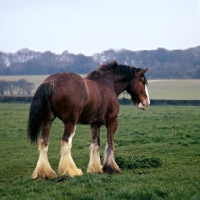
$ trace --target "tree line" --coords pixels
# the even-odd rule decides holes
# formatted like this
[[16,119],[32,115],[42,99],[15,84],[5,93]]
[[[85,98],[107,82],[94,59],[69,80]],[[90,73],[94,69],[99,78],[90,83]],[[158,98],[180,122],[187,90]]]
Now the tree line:
[[161,48],[154,50],[132,51],[123,49],[118,51],[110,49],[101,53],[94,54],[93,56],[86,56],[82,54],[75,55],[67,52],[63,52],[62,54],[56,54],[49,51],[42,53],[36,52],[26,49],[26,51],[19,51],[14,54],[7,54],[0,51],[0,75],[47,75],[59,72],[74,72],[80,74],[86,74],[91,71],[96,70],[98,65],[102,63],[108,62],[115,59],[119,64],[123,64],[127,65],[134,66],[141,68],[149,68],[146,74],[148,79],[200,79],[200,46],[196,47],[184,50],[169,50]]
[[17,81],[10,81],[0,80],[0,95],[31,95],[31,92],[34,87],[34,84],[24,79],[21,79]]

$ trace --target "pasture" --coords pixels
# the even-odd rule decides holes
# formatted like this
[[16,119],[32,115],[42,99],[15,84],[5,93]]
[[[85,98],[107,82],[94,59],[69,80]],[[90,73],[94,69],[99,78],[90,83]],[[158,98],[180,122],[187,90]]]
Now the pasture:
[[[200,80],[198,79],[182,79],[180,80],[148,80],[149,83],[148,88],[151,100],[152,99],[159,99],[180,100],[200,100]],[[23,75],[25,76],[0,76],[0,80],[11,81],[16,81],[20,79],[26,79],[27,81],[35,84],[35,88],[32,91],[32,96],[37,88],[43,81],[48,75],[36,75],[32,76],[28,75],[27,76]],[[128,97],[129,99],[129,96],[125,96]],[[86,75],[81,75],[84,76]]]
[[[0,199],[88,199],[120,199],[137,199],[141,200],[160,199],[181,199],[185,200],[192,199],[200,199],[200,121],[200,107],[190,106],[150,106],[147,111],[138,110],[134,107],[130,106],[121,106],[119,116],[119,125],[115,137],[115,157],[122,170],[122,174],[87,174],[86,170],[89,159],[89,147],[91,143],[90,126],[77,126],[76,133],[73,140],[72,155],[78,167],[82,169],[84,173],[83,176],[72,178],[66,178],[63,180],[59,177],[51,181],[45,180],[32,180],[31,175],[35,167],[38,157],[37,144],[31,145],[26,136],[26,127],[29,109],[30,104],[16,103],[0,103],[0,175]],[[63,131],[63,125],[59,120],[55,120],[51,130],[49,152],[49,160],[54,170],[57,170],[58,164],[60,157],[60,142]],[[102,126],[101,133],[101,158],[102,158],[106,140],[106,129]]]

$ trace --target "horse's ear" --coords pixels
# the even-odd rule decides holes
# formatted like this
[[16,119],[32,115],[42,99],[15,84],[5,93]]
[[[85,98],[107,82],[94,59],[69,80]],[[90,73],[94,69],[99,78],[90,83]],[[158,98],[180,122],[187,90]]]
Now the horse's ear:
[[110,62],[112,65],[118,66],[116,65],[118,65],[116,60],[115,59]]
[[118,65],[116,61],[117,60],[113,60],[111,61],[106,64],[107,66],[116,68]]
[[147,67],[145,70],[144,68],[144,73],[142,74],[147,73],[145,72],[149,69]]
[[139,76],[145,75],[143,74],[149,69],[147,68],[145,69],[140,69],[137,73],[138,77]]

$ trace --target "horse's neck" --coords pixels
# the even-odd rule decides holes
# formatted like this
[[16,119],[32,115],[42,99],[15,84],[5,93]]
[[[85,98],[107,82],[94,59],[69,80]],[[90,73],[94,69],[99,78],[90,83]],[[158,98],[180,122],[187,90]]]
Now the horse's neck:
[[118,97],[125,89],[126,89],[127,85],[125,82],[119,82],[115,83],[115,92]]
[[117,77],[112,79],[110,79],[112,78],[108,79],[108,85],[113,88],[114,91],[117,96],[119,96],[126,88],[128,83],[121,78],[123,77]]

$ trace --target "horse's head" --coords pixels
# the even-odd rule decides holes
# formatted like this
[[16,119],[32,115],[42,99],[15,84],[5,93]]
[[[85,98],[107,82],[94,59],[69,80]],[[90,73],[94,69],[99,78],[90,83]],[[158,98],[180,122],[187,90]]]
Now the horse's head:
[[132,101],[136,104],[139,109],[141,109],[146,110],[148,106],[150,103],[148,91],[147,86],[147,82],[146,78],[144,74],[148,69],[142,69],[136,68],[136,72],[133,78],[129,81],[127,89],[127,91],[131,96]]

